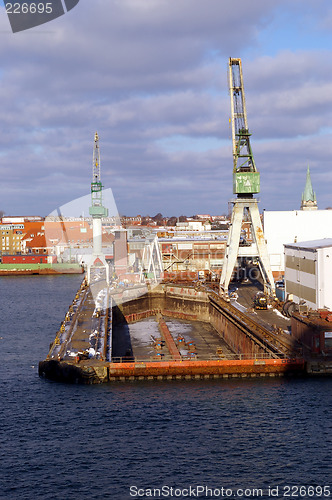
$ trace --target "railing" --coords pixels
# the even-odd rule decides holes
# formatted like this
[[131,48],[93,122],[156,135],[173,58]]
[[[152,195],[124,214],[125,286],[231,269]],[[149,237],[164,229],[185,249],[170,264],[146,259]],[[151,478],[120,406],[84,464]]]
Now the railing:
[[[181,359],[178,361],[215,361],[244,360],[251,360],[256,361],[274,359],[275,361],[276,357],[271,353],[259,353],[255,354],[249,353],[243,353],[239,354],[226,354],[223,356],[211,355],[207,357],[193,356],[181,356]],[[175,362],[171,359],[162,359],[164,358],[156,359],[155,357],[140,359],[142,358],[128,357],[112,357],[111,363],[143,363],[152,362],[159,363],[163,361],[168,362]],[[301,360],[303,357],[282,354],[276,359],[280,359],[290,361],[294,361]]]
[[[83,280],[77,293],[71,305],[73,309],[73,313],[67,321],[66,319],[62,322],[62,326],[67,324],[70,326],[66,332],[65,330],[60,334],[61,338],[65,333],[65,337],[61,342],[57,332],[56,338],[50,346],[50,349],[47,358],[52,358],[57,357],[61,358],[64,354],[65,350],[71,339],[74,332],[74,328],[78,315],[85,300],[87,295],[88,288],[85,287]],[[55,342],[58,338],[59,343]]]

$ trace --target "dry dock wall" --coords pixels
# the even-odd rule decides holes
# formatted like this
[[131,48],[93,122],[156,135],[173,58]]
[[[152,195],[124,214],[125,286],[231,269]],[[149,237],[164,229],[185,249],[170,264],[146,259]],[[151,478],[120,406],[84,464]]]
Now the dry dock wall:
[[120,304],[118,308],[128,322],[135,321],[159,312],[167,316],[171,316],[182,319],[204,321],[208,323],[210,319],[209,310],[209,301],[207,293],[202,291],[198,291],[193,288],[187,287],[168,287],[157,287],[147,294],[130,301]]
[[39,375],[49,379],[62,382],[89,384],[95,384],[118,381],[155,380],[192,380],[215,379],[220,378],[227,379],[232,378],[277,377],[286,375],[305,374],[305,364],[303,360],[285,360],[277,359],[253,360],[224,360],[190,361],[153,362],[139,363],[108,363],[88,365],[84,363],[77,365],[55,360],[39,362]]
[[[250,333],[250,327],[245,323],[245,319],[239,320],[239,311],[235,311],[232,305],[226,302],[213,292],[197,290],[193,287],[185,287],[165,286],[159,287],[149,293],[132,301],[126,302],[118,306],[120,313],[128,323],[139,320],[159,312],[164,315],[186,320],[196,321],[197,320],[210,323],[218,333],[237,354],[243,353],[253,355],[266,353],[266,346],[256,337]],[[119,311],[115,316],[119,319]]]

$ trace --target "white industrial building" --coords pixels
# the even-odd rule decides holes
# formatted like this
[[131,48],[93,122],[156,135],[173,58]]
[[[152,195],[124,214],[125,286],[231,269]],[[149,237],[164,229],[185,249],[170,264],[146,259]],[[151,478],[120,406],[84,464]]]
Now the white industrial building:
[[327,308],[332,310],[332,238],[326,238],[324,239],[288,244],[284,246],[285,264],[285,288],[286,294],[292,294],[294,302],[299,303],[303,301],[312,309],[318,309]]
[[264,232],[271,264],[272,271],[276,277],[279,273],[283,273],[285,269],[284,256],[284,245],[295,243],[302,241],[315,240],[326,238],[332,238],[332,210],[297,210],[295,211],[264,211]]

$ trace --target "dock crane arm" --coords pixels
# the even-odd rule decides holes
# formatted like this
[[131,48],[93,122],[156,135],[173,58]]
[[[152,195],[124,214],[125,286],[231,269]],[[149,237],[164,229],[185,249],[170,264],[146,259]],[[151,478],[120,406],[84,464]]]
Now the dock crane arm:
[[229,79],[229,88],[231,100],[231,120],[232,134],[233,156],[233,192],[240,197],[247,197],[260,192],[260,175],[256,167],[250,143],[250,135],[248,127],[247,118],[241,59],[237,58],[230,58],[228,71]]

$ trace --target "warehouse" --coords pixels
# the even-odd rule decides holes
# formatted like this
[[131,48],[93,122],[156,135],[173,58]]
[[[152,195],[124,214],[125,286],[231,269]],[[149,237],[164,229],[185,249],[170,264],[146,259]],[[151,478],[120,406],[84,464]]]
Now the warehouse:
[[264,233],[267,244],[271,265],[272,271],[275,277],[277,277],[284,272],[285,267],[284,258],[284,250],[283,246],[286,244],[310,240],[315,240],[323,238],[332,238],[332,210],[295,210],[293,211],[264,211]]
[[292,294],[294,302],[299,303],[304,300],[310,309],[320,309],[327,308],[332,310],[332,238],[324,238],[326,239],[308,241],[289,244],[284,245],[285,267],[285,284],[286,294]]

